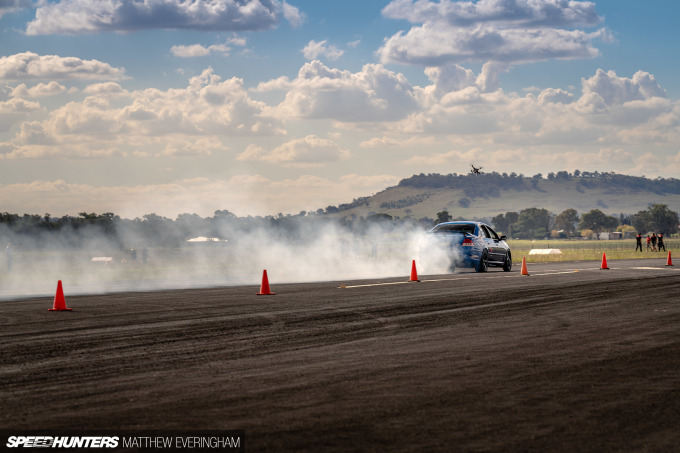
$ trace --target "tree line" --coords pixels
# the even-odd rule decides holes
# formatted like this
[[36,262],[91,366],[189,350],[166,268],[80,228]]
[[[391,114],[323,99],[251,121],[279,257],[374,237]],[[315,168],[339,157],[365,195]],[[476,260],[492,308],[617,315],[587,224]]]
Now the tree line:
[[[336,228],[339,234],[365,235],[375,231],[390,232],[424,231],[438,223],[453,220],[447,211],[438,212],[435,218],[395,218],[385,213],[376,213],[363,217],[337,217],[325,212],[308,213],[303,211],[296,215],[283,215],[259,217],[240,217],[227,210],[217,210],[213,216],[204,218],[196,214],[179,214],[175,220],[154,214],[146,214],[142,218],[126,219],[112,213],[81,213],[77,216],[53,217],[49,214],[39,215],[0,213],[0,242],[27,248],[66,248],[109,247],[178,247],[184,245],[188,239],[201,236],[237,241],[254,231],[265,231],[269,238],[282,240],[289,243],[304,242],[329,227]],[[513,238],[541,239],[559,233],[560,237],[575,237],[586,231],[598,233],[622,228],[643,233],[662,232],[669,236],[678,232],[678,214],[662,204],[653,204],[647,209],[631,215],[610,216],[597,209],[581,214],[572,208],[555,215],[542,208],[530,208],[515,212],[506,212],[486,220],[499,232]]]
[[680,194],[680,180],[675,178],[660,178],[650,179],[643,176],[633,176],[617,174],[613,172],[592,172],[576,170],[574,172],[560,171],[555,173],[551,172],[545,176],[541,173],[528,177],[522,174],[493,172],[477,174],[459,174],[453,173],[444,175],[435,173],[415,175],[401,180],[397,186],[407,186],[421,188],[432,188],[463,189],[468,198],[483,197],[499,197],[498,190],[541,190],[538,183],[542,181],[547,182],[575,181],[582,186],[589,189],[607,188],[612,189],[627,189],[635,191],[647,191],[657,194]]
[[653,204],[646,210],[640,211],[632,216],[623,214],[618,217],[608,215],[597,208],[580,215],[574,208],[567,209],[555,216],[545,209],[533,208],[526,209],[519,212],[507,212],[496,216],[491,219],[491,223],[500,231],[510,237],[533,239],[549,237],[558,231],[559,237],[569,238],[582,235],[585,231],[597,234],[614,231],[619,228],[624,231],[638,232],[645,235],[650,232],[663,233],[669,235],[677,233],[680,221],[677,212],[671,211],[665,204]]
[[[200,237],[218,238],[236,242],[254,232],[262,231],[272,240],[280,240],[290,243],[302,243],[334,228],[340,233],[364,235],[377,228],[383,231],[423,228],[421,223],[408,219],[396,220],[386,214],[375,213],[366,217],[339,218],[329,215],[325,211],[308,213],[302,210],[298,215],[255,216],[240,217],[227,210],[217,210],[211,218],[187,213],[178,215],[175,220],[152,213],[139,218],[126,219],[112,213],[97,214],[84,212],[76,216],[53,217],[49,214],[41,215],[0,213],[0,244],[9,244],[24,248],[83,248],[176,247],[184,245],[188,239]],[[427,226],[431,226],[432,220],[426,219]]]

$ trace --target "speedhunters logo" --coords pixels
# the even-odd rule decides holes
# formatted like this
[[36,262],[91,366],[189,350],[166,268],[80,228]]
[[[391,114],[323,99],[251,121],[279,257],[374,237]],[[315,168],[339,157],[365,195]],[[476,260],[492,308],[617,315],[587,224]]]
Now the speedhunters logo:
[[93,437],[86,436],[82,437],[74,437],[64,436],[60,437],[44,436],[10,436],[6,444],[7,448],[102,448],[117,448],[119,444],[119,437],[107,437],[103,436]]
[[12,451],[27,449],[47,449],[51,451],[97,451],[101,452],[132,451],[197,452],[221,451],[245,452],[245,433],[241,430],[231,430],[229,431],[206,431],[184,432],[152,431],[91,433],[77,432],[18,432],[2,431],[0,438],[0,450],[8,449]]

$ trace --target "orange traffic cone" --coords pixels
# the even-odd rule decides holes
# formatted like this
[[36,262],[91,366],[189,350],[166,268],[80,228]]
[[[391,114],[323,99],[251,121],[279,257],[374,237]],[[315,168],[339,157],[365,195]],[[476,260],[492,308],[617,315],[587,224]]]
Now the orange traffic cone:
[[669,251],[668,253],[667,262],[666,266],[673,266],[672,260],[671,257],[671,252]]
[[48,311],[72,311],[72,308],[67,308],[63,291],[62,283],[59,279],[52,309],[48,309]]
[[420,282],[420,280],[418,278],[416,267],[416,263],[414,259],[412,262],[412,264],[411,273],[409,281],[412,282]]
[[529,276],[525,257],[524,256],[522,260],[521,271],[521,275],[525,276]]
[[603,254],[601,266],[600,270],[609,270],[606,257],[606,253],[603,252]]
[[260,292],[257,293],[257,295],[275,295],[275,293],[271,292],[269,284],[266,270],[264,270],[263,273],[262,281],[260,289]]

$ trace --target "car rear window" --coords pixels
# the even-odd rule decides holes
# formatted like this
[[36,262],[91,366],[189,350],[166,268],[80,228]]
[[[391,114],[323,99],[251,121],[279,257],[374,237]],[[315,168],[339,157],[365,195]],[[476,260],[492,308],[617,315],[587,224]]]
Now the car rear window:
[[474,234],[475,228],[475,224],[440,224],[433,228],[432,233],[463,233]]

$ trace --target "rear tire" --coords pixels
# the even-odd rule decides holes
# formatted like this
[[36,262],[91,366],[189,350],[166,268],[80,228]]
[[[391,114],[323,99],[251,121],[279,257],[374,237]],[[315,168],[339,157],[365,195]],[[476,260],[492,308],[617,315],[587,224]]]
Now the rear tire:
[[511,254],[509,251],[506,255],[503,266],[503,270],[506,272],[510,272],[512,269],[512,259]]
[[475,267],[476,272],[480,273],[487,272],[488,268],[488,253],[485,249],[482,253],[480,260],[476,268]]

